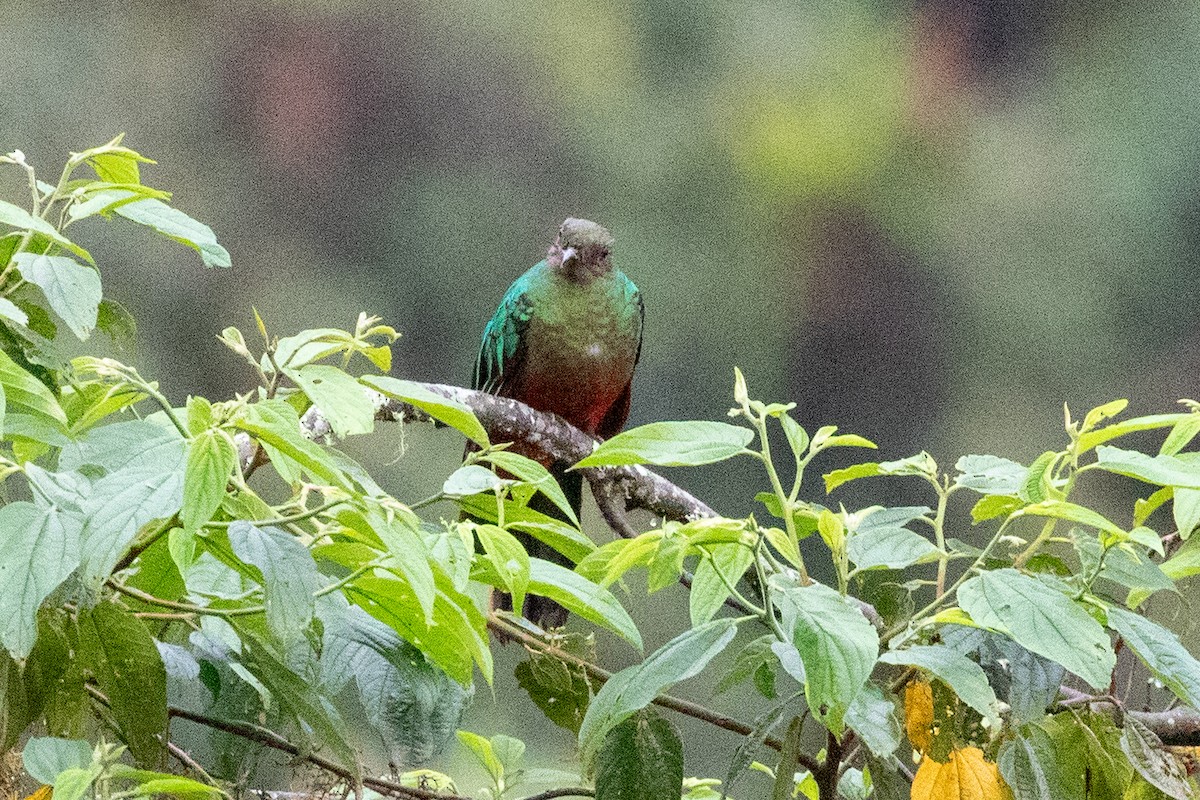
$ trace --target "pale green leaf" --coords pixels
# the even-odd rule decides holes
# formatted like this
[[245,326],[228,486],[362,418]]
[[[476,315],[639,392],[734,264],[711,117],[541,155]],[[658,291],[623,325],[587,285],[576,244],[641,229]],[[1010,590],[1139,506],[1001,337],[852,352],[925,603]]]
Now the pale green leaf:
[[374,427],[375,408],[364,386],[351,376],[334,366],[319,364],[309,364],[296,369],[287,368],[283,370],[301,389],[314,405],[318,407],[338,437],[370,433]]
[[228,538],[234,553],[243,561],[255,568],[261,577],[267,625],[271,633],[285,648],[302,639],[305,632],[311,624],[314,611],[314,593],[320,586],[316,565],[311,554],[296,538],[275,527],[259,528],[245,521],[235,521],[228,527]]
[[1158,680],[1192,708],[1200,708],[1200,662],[1185,649],[1175,634],[1141,615],[1118,608],[1109,608],[1108,613],[1108,625],[1120,635],[1127,645],[1143,661]]
[[1015,495],[1029,476],[1029,468],[1008,459],[990,455],[968,455],[960,458],[956,464],[956,468],[960,473],[955,479],[956,485],[987,495]]
[[80,557],[80,538],[83,522],[79,515],[55,506],[41,508],[31,503],[16,500],[0,507],[0,573],[0,644],[16,658],[23,659],[31,653],[37,634],[36,613],[42,602],[78,566]]
[[362,378],[363,383],[390,397],[410,404],[424,411],[437,420],[461,432],[469,439],[482,447],[488,447],[490,443],[487,432],[468,406],[430,391],[419,384],[386,376],[369,375]]
[[601,443],[593,453],[576,464],[574,468],[644,464],[668,466],[694,466],[722,461],[743,452],[755,435],[749,428],[709,421],[690,421],[686,422],[658,422],[625,431]]
[[202,432],[189,442],[184,475],[183,495],[180,518],[185,528],[194,531],[212,518],[224,498],[227,486],[237,465],[237,452],[229,438],[219,431],[210,429]]
[[993,730],[1000,724],[998,701],[981,666],[944,645],[918,645],[902,650],[895,650],[883,654],[879,660],[885,663],[915,666],[928,671],[951,688],[960,699],[990,722]]
[[205,265],[211,267],[229,267],[231,263],[229,252],[218,243],[210,227],[193,219],[186,214],[157,199],[149,198],[112,207],[116,214],[148,227],[167,237],[196,250],[200,255]]
[[15,258],[19,271],[24,279],[40,288],[51,308],[67,325],[80,340],[86,339],[97,324],[98,310],[102,297],[100,276],[96,269],[82,265],[67,257],[19,253]]

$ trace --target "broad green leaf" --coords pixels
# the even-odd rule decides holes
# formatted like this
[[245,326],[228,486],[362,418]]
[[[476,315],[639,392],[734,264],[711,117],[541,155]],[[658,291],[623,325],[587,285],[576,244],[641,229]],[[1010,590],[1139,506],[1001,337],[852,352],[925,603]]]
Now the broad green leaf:
[[1115,664],[1115,656],[1108,636],[1100,625],[1079,605],[1063,594],[1050,588],[1044,583],[1012,569],[987,571],[970,579],[959,588],[957,595],[958,603],[976,623],[1007,634],[1023,647],[1061,664],[1096,688],[1107,687]]
[[817,583],[802,587],[788,584],[776,576],[772,578],[770,590],[782,615],[784,631],[790,635],[804,665],[806,698],[809,708],[834,733],[841,733],[845,711],[862,690],[877,660],[879,645],[878,634],[861,612],[835,590]]
[[225,793],[220,789],[185,777],[128,769],[122,763],[113,766],[113,776],[137,780],[132,797],[153,797],[167,795],[187,800],[201,800],[205,798],[226,797]]
[[373,576],[365,576],[347,585],[344,591],[347,597],[377,619],[386,624],[405,640],[419,649],[436,665],[464,687],[471,684],[475,664],[490,684],[492,676],[492,661],[487,642],[486,621],[468,597],[456,591],[447,578],[438,574],[436,596],[432,614],[433,624],[426,624],[425,613],[408,582]]
[[978,500],[973,507],[971,512],[973,525],[1002,516],[1006,516],[1023,507],[1025,503],[1017,497],[1004,495],[986,495]]
[[983,670],[978,664],[944,645],[919,645],[902,650],[889,651],[880,656],[880,662],[920,667],[931,673],[952,689],[959,698],[991,723],[989,727],[994,730],[999,727],[1000,722],[997,698]]
[[54,243],[67,249],[93,265],[94,261],[88,252],[65,237],[50,223],[38,217],[32,215],[23,209],[5,201],[0,201],[0,223],[23,230],[29,230],[44,236]]
[[1171,414],[1150,415],[1130,419],[1082,434],[1078,441],[1077,446],[1080,453],[1084,452],[1114,438],[1135,432],[1165,427],[1169,427],[1186,420],[1192,414],[1188,413],[1175,413]]
[[113,604],[102,602],[90,611],[79,614],[81,656],[95,677],[99,688],[109,700],[110,709],[133,756],[140,764],[153,767],[162,764],[166,754],[167,713],[166,674],[158,649],[142,621]]
[[21,752],[23,769],[38,782],[45,785],[53,785],[57,776],[66,769],[88,769],[92,762],[92,745],[85,740],[69,739],[53,737],[30,737]]
[[1049,499],[1061,499],[1061,494],[1051,483],[1053,472],[1059,460],[1064,454],[1060,452],[1046,451],[1031,463],[1027,477],[1017,494],[1025,503],[1037,503]]
[[606,587],[618,580],[629,570],[639,566],[647,566],[651,563],[663,536],[662,531],[649,531],[633,539],[617,539],[606,543],[590,553],[576,565],[576,572],[596,584]]
[[338,487],[349,489],[348,481],[320,446],[304,437],[300,430],[299,417],[291,406],[281,400],[267,400],[248,406],[240,417],[234,420],[235,425],[292,460],[315,477]]
[[308,549],[293,536],[275,527],[259,528],[244,521],[235,521],[228,527],[228,538],[234,553],[242,560],[256,569],[261,576],[267,625],[271,633],[285,648],[302,639],[312,622],[314,610],[314,593],[319,587],[320,582],[315,562]]
[[597,750],[611,729],[651,702],[660,693],[676,683],[696,675],[730,643],[737,631],[736,621],[728,619],[718,619],[690,629],[665,644],[641,663],[629,667],[613,675],[593,698],[580,728],[579,739],[586,763]]
[[323,744],[327,746],[356,781],[360,780],[362,769],[357,752],[349,743],[348,731],[344,722],[327,699],[320,695],[310,681],[292,671],[267,645],[245,629],[239,631],[243,653],[241,664],[270,691],[271,697],[279,702],[288,713],[312,730]]
[[510,533],[494,525],[483,524],[475,526],[475,531],[487,557],[491,561],[494,572],[499,576],[502,586],[513,598],[513,609],[522,609],[526,591],[530,581],[530,558],[522,544]]
[[926,559],[936,557],[939,552],[936,546],[926,538],[904,526],[909,522],[922,517],[931,511],[926,507],[895,507],[872,512],[859,521],[846,543],[847,553],[850,560],[860,570],[884,567],[892,569],[901,569]]
[[184,474],[183,494],[180,518],[185,529],[194,531],[213,517],[225,495],[227,486],[234,471],[237,467],[237,452],[228,436],[214,428],[202,432],[189,442]]
[[[142,526],[153,520],[170,517],[181,509],[186,459],[185,441],[176,434],[173,438],[164,437],[156,458],[146,454],[145,460],[137,462],[138,451],[129,452],[130,461],[92,484],[92,493],[84,500],[83,515],[87,518],[82,532],[81,557],[81,577],[87,586],[98,588],[108,577]],[[120,460],[125,454],[114,454],[114,460]]]
[[990,455],[968,455],[960,458],[956,464],[956,468],[960,473],[955,479],[956,485],[973,490],[985,495],[1016,495],[1028,477],[1029,468],[1008,459]]
[[456,429],[481,447],[491,446],[488,434],[473,412],[468,406],[430,391],[419,384],[386,376],[367,375],[362,378],[362,383],[375,389],[387,396],[410,404],[427,413],[436,420]]
[[657,422],[622,432],[600,444],[593,453],[580,461],[573,468],[646,464],[666,466],[692,466],[718,462],[742,453],[754,437],[753,431],[748,428],[710,421],[692,421],[688,422]]
[[1129,534],[1123,529],[1110,521],[1102,515],[1088,508],[1061,500],[1047,499],[1025,507],[1021,512],[1025,514],[1062,519],[1082,524],[1127,539]]
[[1108,625],[1121,636],[1125,643],[1143,661],[1158,680],[1192,708],[1200,708],[1200,662],[1185,649],[1175,634],[1141,615],[1115,607],[1107,611]]
[[391,762],[398,764],[424,763],[442,751],[460,725],[463,713],[473,694],[473,688],[464,688],[428,662],[416,648],[400,639],[394,631],[356,606],[347,606],[340,597],[328,596],[318,601],[318,613],[324,628],[320,665],[323,691],[335,697],[353,682],[367,719],[383,741]]
[[1162,444],[1159,451],[1161,455],[1176,455],[1194,439],[1200,432],[1200,413],[1191,413],[1189,418],[1174,425]]
[[578,525],[578,517],[555,478],[542,464],[519,454],[508,451],[497,451],[485,455],[483,459],[520,480],[533,485],[543,494],[553,502],[556,507],[564,513],[571,522]]
[[[1005,635],[958,625],[947,625],[940,629],[943,642],[956,651],[965,655],[977,651],[980,664],[988,675],[990,685],[1011,706],[1013,719],[1020,723],[1040,720],[1045,716],[1046,708],[1053,703],[1064,677],[1064,670],[1062,666],[1028,650]],[[960,635],[968,644],[960,644],[955,641]]]
[[492,743],[486,738],[470,731],[460,730],[455,733],[458,740],[471,752],[485,769],[494,782],[499,783],[503,781],[505,772],[504,766],[493,750]]
[[133,341],[136,335],[137,327],[136,321],[130,312],[118,302],[110,299],[103,299],[99,305],[97,319],[97,327],[108,335],[117,345],[127,345]]
[[835,489],[848,482],[867,477],[874,477],[887,474],[880,469],[880,464],[876,462],[867,462],[831,471],[823,476],[827,493],[831,493]]
[[737,655],[732,666],[714,688],[714,694],[720,694],[756,675],[760,669],[765,668],[772,674],[772,692],[762,692],[767,698],[773,698],[774,668],[778,661],[770,648],[775,639],[773,635],[768,634],[749,642]]
[[365,514],[357,509],[347,509],[338,513],[337,518],[340,523],[370,539],[375,538],[392,557],[383,565],[399,575],[407,582],[424,614],[426,624],[432,623],[437,593],[433,569],[429,561],[427,548],[417,527],[418,521],[409,513],[389,513],[373,505]]
[[200,254],[206,267],[230,267],[231,263],[229,253],[217,241],[210,227],[193,219],[184,213],[157,199],[148,198],[113,207],[115,213],[130,220],[146,226],[171,239],[194,249]]
[[296,369],[287,368],[283,370],[301,389],[313,404],[319,408],[337,436],[341,437],[370,433],[374,427],[375,408],[363,385],[345,372],[331,365],[309,364]]
[[1094,408],[1087,413],[1080,428],[1081,432],[1086,433],[1094,429],[1104,420],[1120,414],[1128,405],[1128,399],[1118,399]]
[[591,697],[590,682],[584,670],[569,665],[552,655],[530,652],[528,660],[517,665],[514,674],[518,683],[529,695],[534,704],[555,724],[577,735]]
[[779,420],[795,459],[798,463],[802,459],[810,440],[808,435],[804,428],[785,412],[780,416]]
[[125,147],[112,147],[90,155],[87,160],[100,178],[104,181],[120,184],[140,184],[140,176],[139,163],[157,163]]
[[48,422],[58,431],[65,432],[67,424],[67,418],[54,396],[38,379],[17,364],[4,352],[0,350],[0,383],[4,390],[7,410],[11,410],[17,407],[23,409],[33,416]]
[[1175,525],[1181,539],[1187,540],[1200,523],[1200,490],[1195,489],[1175,488],[1173,492],[1172,514]]
[[1097,458],[1096,466],[1107,471],[1139,479],[1152,484],[1195,489],[1200,489],[1200,464],[1190,464],[1177,457],[1164,455],[1151,456],[1135,451],[1130,451],[1108,446],[1096,448]]
[[821,443],[823,447],[827,448],[832,447],[857,447],[873,449],[877,449],[877,445],[873,442],[857,434],[843,434],[830,436]]
[[537,558],[531,558],[528,591],[555,601],[574,614],[613,631],[640,649],[642,641],[636,626],[618,600],[607,590],[587,580],[576,573],[557,564]]
[[678,734],[670,723],[647,709],[643,710],[615,726],[608,732],[597,756],[595,784],[597,800],[661,800],[680,796],[683,777],[683,746]]
[[[29,321],[28,314],[11,301],[5,298],[0,298],[0,317],[13,321],[23,326],[27,326]],[[1,264],[4,256],[0,256],[0,262]]]
[[[511,500],[506,500],[504,504],[504,520],[506,529],[527,533],[577,563],[597,548],[594,542],[577,528],[562,520],[554,518]],[[471,517],[491,522],[496,522],[496,504],[494,496],[479,495],[460,499],[459,504],[461,509]]]
[[745,572],[753,564],[755,556],[753,550],[741,544],[726,544],[709,547],[710,557],[702,559],[695,570],[689,598],[690,621],[696,626],[711,620],[730,595],[726,581],[735,587]]
[[443,482],[442,493],[452,498],[462,498],[485,492],[491,493],[505,481],[489,469],[476,464],[472,464],[458,468]]
[[0,596],[0,644],[17,658],[22,659],[30,654],[37,636],[36,613],[41,604],[51,592],[65,580],[79,564],[82,521],[78,515],[52,505],[45,509],[21,500],[0,506]]
[[1195,797],[1194,788],[1179,757],[1164,750],[1160,739],[1142,723],[1132,718],[1126,718],[1120,740],[1121,748],[1135,769],[1144,779],[1174,800],[1190,800]]
[[848,707],[845,714],[845,723],[856,732],[874,755],[881,758],[887,757],[894,753],[901,743],[902,729],[897,715],[894,701],[885,695],[882,689],[869,680],[854,700]]
[[1161,564],[1161,571],[1175,581],[1200,573],[1200,536],[1189,538],[1171,558]]
[[82,265],[68,257],[40,255],[31,253],[19,253],[14,259],[23,278],[41,289],[52,310],[61,318],[79,339],[85,340],[96,325],[99,305],[102,299],[100,276],[96,269]]
[[1028,739],[1021,736],[1017,736],[1002,744],[997,761],[1000,773],[1013,793],[1015,800],[1057,800],[1051,791],[1051,787],[1040,760],[1041,755]]
[[53,797],[59,800],[81,800],[87,793],[95,779],[99,777],[101,770],[101,765],[94,763],[87,768],[68,768],[55,777]]

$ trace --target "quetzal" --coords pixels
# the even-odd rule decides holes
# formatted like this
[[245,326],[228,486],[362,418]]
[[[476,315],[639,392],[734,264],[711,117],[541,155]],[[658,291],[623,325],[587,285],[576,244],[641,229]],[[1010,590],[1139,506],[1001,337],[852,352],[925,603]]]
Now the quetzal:
[[[484,331],[474,373],[473,388],[523,402],[537,410],[553,413],[590,435],[605,439],[621,431],[629,414],[632,376],[640,355],[644,310],[639,290],[625,274],[611,264],[612,236],[605,228],[591,221],[571,218],[564,221],[545,258],[513,282]],[[547,598],[531,595],[526,598],[524,616],[544,628],[560,627],[566,622],[567,609]],[[578,473],[566,471],[570,463],[544,461],[578,516],[581,503],[582,479]],[[570,566],[568,558],[526,534],[517,534],[531,556]],[[538,494],[530,507],[560,518],[564,515]],[[511,596],[494,591],[492,606],[511,611]]]

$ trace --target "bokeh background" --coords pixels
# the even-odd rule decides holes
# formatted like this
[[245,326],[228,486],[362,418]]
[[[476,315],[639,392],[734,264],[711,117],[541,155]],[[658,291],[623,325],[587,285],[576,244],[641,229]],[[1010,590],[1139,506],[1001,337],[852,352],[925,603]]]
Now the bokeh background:
[[[280,335],[311,326],[351,326],[359,310],[379,314],[402,331],[394,372],[414,379],[467,383],[482,327],[510,281],[540,258],[563,217],[575,215],[603,221],[617,236],[616,259],[644,291],[648,322],[631,421],[723,417],[738,364],[758,398],[794,401],[807,428],[832,423],[878,441],[883,459],[928,450],[946,464],[967,452],[992,452],[1027,462],[1060,440],[1064,401],[1078,412],[1118,396],[1143,413],[1172,410],[1175,399],[1200,395],[1200,334],[1194,321],[1200,244],[1200,10],[1194,2],[938,0],[613,0],[370,2],[25,2],[5,6],[0,53],[0,152],[18,148],[53,175],[67,153],[127,132],[127,144],[160,161],[142,171],[146,182],[174,191],[176,205],[212,226],[235,260],[232,271],[205,271],[193,253],[116,222],[77,229],[103,267],[107,293],[131,309],[141,324],[134,361],[179,401],[191,392],[219,398],[249,387],[253,378],[213,337],[228,324],[252,332],[252,304]],[[436,486],[461,453],[448,433],[388,433],[356,451],[376,455],[402,498]],[[673,475],[730,514],[747,513],[763,480],[748,466]],[[536,719],[501,717],[484,689],[469,724],[526,736],[550,759],[570,756],[570,743]],[[707,773],[730,739],[705,733],[688,766]],[[22,175],[0,172],[2,196],[23,200]],[[686,616],[663,622],[667,636]]]

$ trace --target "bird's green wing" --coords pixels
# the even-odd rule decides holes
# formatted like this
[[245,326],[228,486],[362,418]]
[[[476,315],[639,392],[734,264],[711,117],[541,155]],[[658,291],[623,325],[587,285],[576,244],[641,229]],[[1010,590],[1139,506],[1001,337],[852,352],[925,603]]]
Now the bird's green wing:
[[505,383],[514,379],[519,372],[524,353],[522,341],[532,315],[532,301],[526,290],[526,276],[522,276],[509,289],[485,329],[475,367],[472,388],[493,394],[504,394]]

